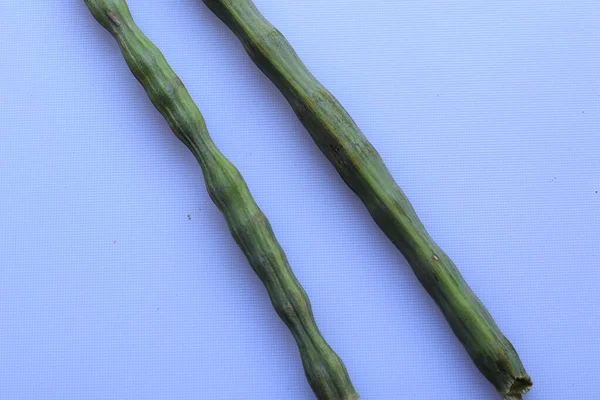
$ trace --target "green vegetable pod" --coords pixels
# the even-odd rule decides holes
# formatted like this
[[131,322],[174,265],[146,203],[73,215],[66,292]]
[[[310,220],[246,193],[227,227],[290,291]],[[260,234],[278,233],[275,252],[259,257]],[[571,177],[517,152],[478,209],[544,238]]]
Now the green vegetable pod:
[[531,388],[532,383],[511,343],[502,333],[488,312],[467,284],[452,261],[432,239],[419,219],[408,199],[396,183],[380,156],[336,98],[314,78],[282,34],[265,19],[250,0],[203,0],[208,7],[235,33],[254,62],[280,90],[318,146],[351,189],[359,196],[378,225],[405,257],[419,280],[439,307],[456,335],[480,371],[495,387],[501,396],[507,399],[518,399]]
[[193,153],[201,166],[210,197],[225,217],[231,233],[256,273],[265,285],[275,310],[292,333],[299,348],[306,377],[318,399],[329,400],[352,400],[359,399],[342,361],[324,340],[315,322],[309,299],[290,268],[287,258],[275,237],[269,222],[257,205],[240,173],[221,153],[210,138],[202,116],[185,87],[170,67],[162,54],[140,30],[136,25],[124,0],[84,0],[98,22],[116,39],[130,69],[146,91],[152,102],[168,122],[173,132]]

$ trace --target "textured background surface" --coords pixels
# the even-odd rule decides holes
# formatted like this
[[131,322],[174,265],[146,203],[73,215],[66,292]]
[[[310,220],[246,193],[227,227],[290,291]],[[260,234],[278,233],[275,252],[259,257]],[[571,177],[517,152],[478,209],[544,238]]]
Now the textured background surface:
[[[312,399],[293,340],[274,312],[264,290],[229,235],[224,221],[205,193],[201,172],[190,153],[176,140],[128,70],[113,39],[99,27],[80,0],[1,1],[0,8],[0,399],[122,399],[291,400]],[[257,5],[289,39],[316,76],[341,100],[379,151],[437,241],[447,251],[515,346],[536,384],[527,399],[600,399],[600,310],[600,79],[600,5],[597,1],[532,2],[389,1],[295,1],[257,0]],[[197,0],[129,1],[140,28],[160,47],[201,108],[217,145],[239,168],[275,230],[311,300],[322,333],[344,360],[363,400],[496,398],[492,387],[479,374],[404,261],[315,146],[277,91],[250,61],[233,35]]]

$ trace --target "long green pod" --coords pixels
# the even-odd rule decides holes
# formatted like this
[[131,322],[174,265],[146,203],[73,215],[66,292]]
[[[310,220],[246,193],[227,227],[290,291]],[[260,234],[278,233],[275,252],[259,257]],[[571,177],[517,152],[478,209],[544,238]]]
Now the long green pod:
[[294,336],[300,351],[305,373],[310,385],[319,400],[354,400],[358,397],[341,360],[326,342],[318,330],[307,295],[295,277],[267,219],[256,204],[239,172],[219,151],[209,136],[202,115],[182,83],[170,67],[162,54],[137,27],[124,0],[84,0],[94,17],[108,30],[117,41],[130,69],[145,89],[152,102],[165,118],[176,135],[193,153],[201,166],[210,197],[223,214],[233,236],[256,273],[265,285],[275,310]]
[[320,84],[308,70],[284,36],[265,19],[250,0],[203,0],[208,7],[235,33],[254,62],[278,88],[285,97],[318,146],[351,189],[359,196],[378,225],[406,258],[419,280],[440,308],[454,332],[480,371],[496,388],[500,395],[508,399],[516,399],[529,390],[532,383],[511,343],[505,338],[488,312],[467,284],[451,260],[430,237],[409,201],[392,177],[380,156],[336,98]]

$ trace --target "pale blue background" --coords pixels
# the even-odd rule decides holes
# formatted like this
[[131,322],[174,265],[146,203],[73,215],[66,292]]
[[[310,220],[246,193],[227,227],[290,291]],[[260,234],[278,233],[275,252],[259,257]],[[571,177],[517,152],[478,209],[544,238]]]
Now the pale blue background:
[[[313,400],[291,335],[277,317],[262,286],[229,235],[225,223],[205,192],[200,170],[190,153],[171,133],[125,65],[113,39],[92,18],[81,0],[1,1],[0,12],[0,399],[126,399]],[[258,6],[289,39],[312,71],[344,104],[379,151],[436,240],[447,251],[518,350],[536,385],[526,399],[600,399],[600,350],[600,4],[596,1],[468,1],[316,0],[294,1],[256,0]],[[234,36],[197,0],[129,1],[140,28],[160,47],[201,108],[217,145],[239,167],[257,200],[270,219],[298,277],[308,293],[323,334],[344,361],[363,400],[432,399],[496,399],[494,391],[473,365],[404,261],[310,139],[281,96],[251,62]]]

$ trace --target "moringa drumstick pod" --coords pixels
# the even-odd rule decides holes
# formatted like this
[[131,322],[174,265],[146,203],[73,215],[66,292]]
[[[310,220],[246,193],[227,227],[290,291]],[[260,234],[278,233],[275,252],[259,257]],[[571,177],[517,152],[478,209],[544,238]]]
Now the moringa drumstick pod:
[[239,172],[219,151],[209,136],[202,115],[182,83],[170,67],[162,54],[137,27],[124,0],[84,0],[96,19],[117,41],[129,67],[146,91],[152,102],[168,122],[173,132],[192,152],[201,166],[210,197],[225,217],[232,235],[266,288],[276,311],[293,335],[299,348],[306,377],[319,400],[354,400],[359,398],[341,360],[329,346],[321,335],[315,322],[308,297],[295,277],[267,219],[256,204]]
[[430,237],[409,201],[392,177],[380,156],[336,98],[314,78],[282,34],[264,18],[251,0],[202,0],[237,36],[253,61],[278,88],[321,150],[351,189],[359,196],[378,225],[405,257],[419,280],[440,308],[452,329],[482,374],[494,385],[501,396],[507,399],[518,399],[531,388],[532,383],[511,343],[501,332],[488,312],[467,284],[452,261]]

